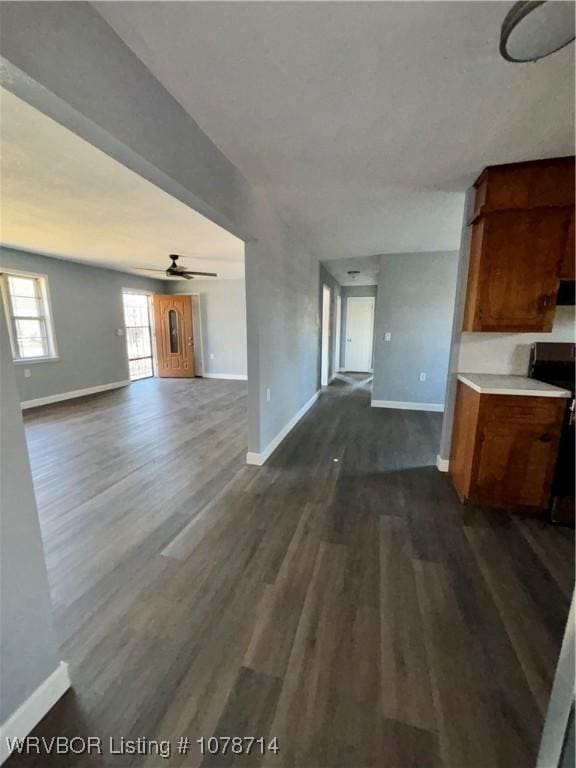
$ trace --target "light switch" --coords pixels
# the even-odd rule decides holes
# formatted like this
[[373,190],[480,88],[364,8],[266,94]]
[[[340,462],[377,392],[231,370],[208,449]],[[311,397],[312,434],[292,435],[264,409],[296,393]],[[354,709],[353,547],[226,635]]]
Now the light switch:
[[420,372],[419,377],[419,381],[421,382],[425,382],[426,380],[426,376],[427,376],[426,372]]
[[386,332],[384,336],[384,339],[386,342],[391,341],[391,332]]
[[212,361],[215,357],[214,353],[210,353],[210,356],[209,356]]
[[268,388],[266,390],[266,399],[269,403],[271,399],[271,390],[272,389]]
[[116,329],[116,335],[119,337],[123,337],[124,335],[124,329],[120,328]]
[[24,376],[25,378],[29,378],[31,377],[31,373],[30,369],[26,368],[25,370],[24,368]]

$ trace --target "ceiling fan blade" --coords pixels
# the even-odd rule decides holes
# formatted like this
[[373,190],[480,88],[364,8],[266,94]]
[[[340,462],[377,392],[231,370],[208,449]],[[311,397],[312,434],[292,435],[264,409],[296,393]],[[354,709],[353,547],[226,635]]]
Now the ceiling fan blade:
[[184,273],[191,275],[209,276],[218,277],[217,273],[213,273],[197,271],[186,269],[184,267],[183,272]]
[[194,279],[193,276],[185,272],[181,273],[180,272],[180,276],[188,280],[190,280]]
[[165,272],[167,270],[162,269],[158,269],[142,267],[134,267],[134,269],[137,269],[143,271],[144,271]]

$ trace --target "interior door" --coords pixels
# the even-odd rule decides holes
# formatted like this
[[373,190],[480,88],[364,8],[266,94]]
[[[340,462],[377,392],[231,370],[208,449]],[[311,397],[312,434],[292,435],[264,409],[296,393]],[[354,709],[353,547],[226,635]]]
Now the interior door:
[[157,369],[159,377],[194,377],[194,345],[191,297],[186,295],[167,295],[155,294],[153,298],[154,306],[156,346],[157,350]]
[[372,355],[375,297],[348,297],[347,301],[346,324],[345,366],[347,371],[372,372]]

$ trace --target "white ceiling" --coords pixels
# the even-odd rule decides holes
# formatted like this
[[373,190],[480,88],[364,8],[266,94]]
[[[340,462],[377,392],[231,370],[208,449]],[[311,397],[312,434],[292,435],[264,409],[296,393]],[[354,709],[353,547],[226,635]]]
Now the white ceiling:
[[1,241],[3,245],[163,278],[163,273],[147,273],[138,267],[165,269],[169,264],[168,254],[174,252],[183,255],[182,263],[192,269],[217,272],[220,278],[236,278],[244,276],[244,247],[243,242],[120,164],[73,133],[8,92],[0,88],[1,123],[0,144]]
[[[328,270],[341,286],[358,286],[377,285],[380,268],[380,255],[373,255],[373,256],[327,260],[322,262],[323,266]],[[361,273],[353,277],[348,274],[348,270],[357,270]]]
[[498,54],[499,28],[512,2],[398,2],[354,3],[243,2],[223,3],[108,2],[95,4],[102,15],[215,142],[252,182],[265,185],[288,219],[297,223],[317,241],[321,258],[335,259],[378,253],[453,249],[458,247],[464,190],[485,165],[573,153],[574,73],[573,46],[535,64],[516,65],[505,62]]

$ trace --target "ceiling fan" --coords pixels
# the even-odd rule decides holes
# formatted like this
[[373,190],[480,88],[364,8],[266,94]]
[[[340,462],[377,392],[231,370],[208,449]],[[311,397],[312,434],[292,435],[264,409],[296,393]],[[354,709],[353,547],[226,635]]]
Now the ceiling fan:
[[164,272],[166,276],[175,277],[180,277],[189,280],[194,278],[194,276],[201,276],[218,277],[217,273],[204,272],[191,270],[182,266],[178,266],[177,262],[180,257],[176,254],[170,254],[171,264],[166,270],[156,269],[142,268],[143,270],[153,272]]

